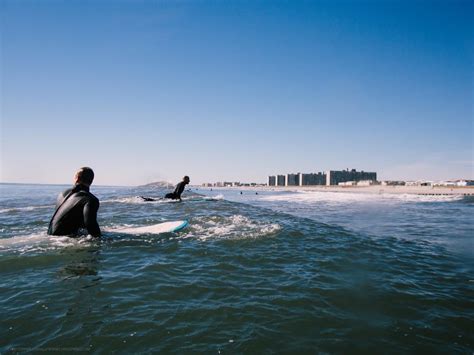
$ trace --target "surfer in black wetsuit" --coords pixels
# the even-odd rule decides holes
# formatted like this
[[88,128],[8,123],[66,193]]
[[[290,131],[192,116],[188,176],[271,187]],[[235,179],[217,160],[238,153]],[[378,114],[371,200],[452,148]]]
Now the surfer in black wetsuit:
[[95,237],[100,237],[101,233],[97,220],[97,212],[99,208],[99,201],[89,190],[91,184],[94,178],[94,173],[92,169],[87,167],[82,167],[76,174],[74,179],[75,185],[71,188],[66,190],[59,195],[57,200],[56,209],[50,222],[48,230],[48,234],[53,235],[77,235],[81,228],[87,229],[88,233]]
[[174,192],[166,194],[165,197],[166,198],[176,200],[180,200],[181,202],[181,195],[184,190],[186,185],[189,184],[190,180],[191,179],[187,176],[184,176],[183,180],[179,183],[177,185],[174,191]]

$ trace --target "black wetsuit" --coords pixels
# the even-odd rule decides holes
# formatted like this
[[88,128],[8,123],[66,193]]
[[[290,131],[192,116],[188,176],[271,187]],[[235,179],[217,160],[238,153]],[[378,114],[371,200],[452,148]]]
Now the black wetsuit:
[[58,196],[55,212],[50,222],[48,230],[48,234],[53,235],[73,235],[78,233],[79,229],[86,228],[89,234],[96,237],[100,236],[101,232],[97,220],[97,212],[99,208],[99,201],[94,195],[89,192],[89,187],[81,184],[77,184],[73,188],[66,190]]
[[173,193],[169,193],[165,195],[165,198],[176,199],[181,199],[181,195],[185,188],[186,184],[183,180],[182,182],[178,183]]

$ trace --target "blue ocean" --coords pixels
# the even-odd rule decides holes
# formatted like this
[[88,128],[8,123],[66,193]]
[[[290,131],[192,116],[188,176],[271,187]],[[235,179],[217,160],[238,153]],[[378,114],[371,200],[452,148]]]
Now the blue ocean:
[[182,202],[167,201],[145,202],[136,196],[162,197],[167,191],[159,188],[92,186],[91,190],[101,201],[98,218],[101,228],[144,226],[166,221],[187,219],[190,225],[180,232],[155,235],[105,235],[98,240],[88,236],[77,238],[47,236],[46,232],[58,193],[70,186],[0,184],[0,353],[44,352],[113,353],[270,353],[374,354],[425,353],[473,354],[474,347],[474,198],[467,196],[425,196],[328,192],[192,188],[184,193]]

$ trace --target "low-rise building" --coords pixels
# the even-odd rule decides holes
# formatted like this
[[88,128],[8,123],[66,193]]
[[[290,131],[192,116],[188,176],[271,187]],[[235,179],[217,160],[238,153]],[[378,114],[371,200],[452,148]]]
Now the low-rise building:
[[383,186],[403,186],[407,183],[404,181],[382,181],[381,184]]
[[372,180],[361,180],[363,181],[359,181],[355,184],[358,186],[369,186],[378,185],[379,183],[379,182]]
[[357,184],[357,182],[355,181],[349,181],[345,182],[340,182],[339,181],[338,186],[356,186]]
[[458,180],[457,182],[457,186],[474,186],[474,180]]
[[443,181],[433,182],[433,186],[456,187],[459,187],[474,186],[474,180],[467,180],[461,179],[459,180]]
[[416,181],[406,181],[406,186],[433,186],[434,183],[431,181],[420,180]]

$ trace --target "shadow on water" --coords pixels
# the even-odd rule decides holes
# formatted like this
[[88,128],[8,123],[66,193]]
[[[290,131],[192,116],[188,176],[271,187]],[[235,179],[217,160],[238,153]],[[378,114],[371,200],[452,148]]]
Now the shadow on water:
[[[99,274],[100,258],[100,244],[96,243],[96,244],[86,248],[69,251],[64,251],[61,253],[68,257],[67,262],[59,268],[58,273],[61,278],[66,279],[85,276],[96,276]],[[100,280],[100,277],[93,279],[96,280]]]

